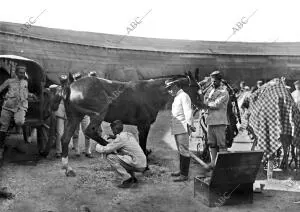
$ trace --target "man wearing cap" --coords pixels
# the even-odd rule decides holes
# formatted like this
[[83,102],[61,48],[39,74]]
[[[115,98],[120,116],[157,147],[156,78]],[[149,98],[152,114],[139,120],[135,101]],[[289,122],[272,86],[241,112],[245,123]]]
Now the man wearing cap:
[[257,80],[257,88],[259,88],[263,85],[263,81],[259,80],[258,82]]
[[[57,111],[53,112],[55,113],[56,121],[56,157],[59,158],[61,157],[62,153],[61,139],[64,132],[64,128],[66,119],[66,114],[63,100],[62,99],[58,107]],[[60,85],[63,88],[67,85],[68,81],[68,76],[66,75],[62,75],[59,77]],[[56,85],[52,85],[48,88],[50,88],[50,91],[55,93],[57,88],[60,86]]]
[[97,73],[94,71],[90,71],[92,72],[89,72],[88,76],[93,77],[97,77]]
[[[78,157],[80,157],[80,152],[79,143],[78,138],[79,140],[79,131],[80,127],[79,124],[75,131],[73,137],[73,147],[75,150],[77,158]],[[89,158],[93,158],[93,157],[91,153],[91,145],[90,138],[84,135],[85,137],[85,156]],[[88,126],[90,122],[90,117],[86,115],[85,115],[80,124],[81,126],[82,132],[84,132]],[[79,78],[83,78],[82,77],[81,73],[78,72],[73,75],[75,81],[81,79]]]
[[180,158],[180,170],[171,174],[172,177],[179,177],[175,179],[174,178],[174,182],[179,182],[188,180],[189,167],[190,163],[189,142],[189,136],[190,132],[195,130],[193,126],[193,121],[191,101],[189,95],[184,92],[181,88],[180,79],[170,79],[165,82],[165,86],[168,90],[169,94],[174,97],[172,108],[172,134],[174,135],[176,143]]
[[[25,79],[26,67],[19,65],[16,69],[16,74],[14,78],[7,79],[0,87],[0,94],[4,89],[8,88],[8,92],[6,93],[4,102],[2,106],[0,121],[0,162],[3,158],[3,154],[4,142],[8,129],[10,125],[11,118],[13,117],[18,129],[22,129],[21,128],[25,121],[25,117],[28,106],[28,95],[29,97],[28,88],[28,83]],[[33,97],[35,95],[29,94]]]
[[294,82],[295,90],[296,91],[293,91],[291,95],[292,95],[293,98],[297,105],[300,105],[300,81],[298,80]]
[[212,82],[212,88],[205,93],[204,99],[204,103],[207,105],[208,113],[206,120],[206,124],[208,125],[208,144],[210,149],[211,157],[211,166],[214,168],[216,156],[219,149],[220,152],[227,151],[226,144],[226,133],[225,135],[226,125],[228,125],[227,108],[229,98],[229,94],[225,86],[223,86],[221,81],[222,79],[221,73],[219,71],[215,71],[210,75]]

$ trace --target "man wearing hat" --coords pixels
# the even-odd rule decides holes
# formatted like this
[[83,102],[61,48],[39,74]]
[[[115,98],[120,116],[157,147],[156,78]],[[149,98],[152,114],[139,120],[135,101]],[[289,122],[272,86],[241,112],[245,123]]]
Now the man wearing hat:
[[[62,153],[61,139],[64,132],[64,128],[66,119],[66,114],[63,100],[61,100],[61,101],[57,110],[57,111],[54,112],[56,119],[56,157],[59,158],[61,157]],[[64,88],[68,83],[68,76],[64,74],[59,77],[59,79],[61,88]],[[56,91],[59,87],[58,85],[52,85],[48,88],[50,88],[50,91],[55,93]]]
[[294,82],[295,90],[296,91],[293,91],[291,95],[292,95],[293,98],[297,105],[300,105],[300,81],[298,80]]
[[[73,137],[73,147],[75,150],[77,158],[78,157],[80,157],[79,139],[79,131],[80,127],[79,124],[75,131]],[[91,145],[90,138],[86,136],[85,137],[85,156],[89,158],[93,158],[92,154],[91,153]],[[90,117],[86,115],[85,115],[80,124],[81,126],[82,132],[84,132],[87,128],[90,122]],[[81,79],[79,78],[83,78],[82,77],[81,73],[78,72],[73,75],[75,81]]]
[[174,100],[172,106],[172,134],[174,135],[176,143],[180,158],[180,170],[171,174],[172,177],[179,177],[175,179],[174,178],[174,182],[179,182],[188,180],[189,168],[190,163],[189,142],[189,136],[190,132],[195,130],[193,126],[193,119],[191,101],[189,95],[184,92],[181,88],[180,81],[183,79],[170,79],[165,82],[165,86],[168,90],[169,94],[173,96]]
[[258,82],[257,80],[257,88],[259,88],[263,85],[263,81],[259,80]]
[[93,77],[97,77],[97,73],[94,71],[90,71],[88,75],[88,76]]
[[[8,92],[6,93],[4,102],[2,106],[0,121],[0,162],[3,158],[3,154],[4,142],[10,123],[10,122],[13,117],[18,129],[20,130],[25,121],[25,117],[28,106],[28,83],[25,79],[26,67],[21,65],[16,67],[15,77],[8,79],[0,86],[0,94],[4,89],[8,88]],[[29,94],[32,95],[34,98],[34,94]]]
[[210,149],[211,157],[211,164],[214,168],[216,156],[218,151],[222,152],[223,151],[227,151],[226,144],[226,133],[225,135],[226,125],[229,125],[227,114],[227,107],[229,99],[229,94],[225,86],[221,83],[222,77],[221,73],[218,70],[213,72],[210,76],[212,81],[212,86],[206,93],[204,97],[204,103],[207,105],[208,113],[206,120],[206,124],[208,125],[208,144]]

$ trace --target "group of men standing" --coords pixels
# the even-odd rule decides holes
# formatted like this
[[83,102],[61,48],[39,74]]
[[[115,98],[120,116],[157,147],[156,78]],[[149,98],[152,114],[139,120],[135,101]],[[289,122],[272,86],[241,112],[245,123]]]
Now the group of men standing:
[[[172,122],[171,126],[173,135],[174,135],[179,154],[180,161],[179,164],[179,171],[172,173],[171,176],[179,178],[174,179],[175,182],[179,182],[188,180],[189,166],[190,162],[189,141],[189,136],[195,129],[193,125],[193,112],[190,98],[181,88],[180,80],[166,80],[166,87],[171,95],[175,97],[172,106]],[[214,167],[217,154],[218,151],[222,152],[227,151],[226,142],[226,136],[225,131],[228,124],[227,109],[229,98],[229,94],[225,85],[221,82],[222,78],[221,73],[217,70],[210,74],[212,85],[205,94],[204,99],[204,106],[208,111],[208,115],[206,119],[206,122],[208,126],[208,144],[210,149],[211,159],[210,167]]]
[[[179,170],[171,174],[172,177],[176,177],[173,181],[179,182],[188,180],[190,160],[189,143],[189,135],[196,130],[193,123],[193,113],[191,100],[188,94],[184,93],[179,79],[165,81],[165,86],[168,91],[174,98],[172,106],[172,124],[171,122],[172,134],[174,135],[179,154]],[[219,151],[227,151],[226,144],[225,131],[228,124],[227,109],[229,98],[229,94],[226,87],[221,82],[222,77],[220,71],[214,71],[210,76],[212,85],[205,95],[204,98],[205,107],[208,111],[208,115],[206,120],[208,127],[208,144],[210,148],[211,160],[211,166],[214,167],[217,153]],[[112,142],[106,147],[98,148],[98,152],[107,153],[112,153],[118,150],[125,151],[125,155],[130,154],[130,161],[128,156],[111,154],[107,158],[110,164],[120,173],[129,177],[122,182],[121,187],[127,187],[137,182],[133,172],[146,170],[146,157],[140,147],[136,146],[137,142],[133,142],[123,130],[123,124],[117,119],[111,126],[113,131]],[[7,87],[9,88],[1,113],[0,144],[0,156],[2,157],[4,140],[9,124],[10,118],[14,115],[16,124],[20,125],[24,124],[25,115],[28,105],[28,88],[27,81],[24,79],[26,68],[21,66],[17,68],[16,78],[7,80],[0,88],[0,92]],[[61,101],[58,109],[55,113],[57,122],[56,127],[56,156],[61,158],[61,138],[63,134],[66,118],[64,103]],[[85,136],[85,153],[86,157],[92,157],[90,139]],[[79,125],[73,137],[73,146],[76,150],[76,154],[80,156],[78,141],[78,137]],[[67,86],[68,82],[68,77],[62,74],[59,79],[62,87]],[[83,132],[89,124],[89,117],[85,116],[81,123]],[[75,81],[81,78],[81,74],[74,74]],[[58,85],[51,85],[50,90],[55,91]],[[135,156],[139,161],[131,161]],[[89,75],[94,77],[94,74]]]

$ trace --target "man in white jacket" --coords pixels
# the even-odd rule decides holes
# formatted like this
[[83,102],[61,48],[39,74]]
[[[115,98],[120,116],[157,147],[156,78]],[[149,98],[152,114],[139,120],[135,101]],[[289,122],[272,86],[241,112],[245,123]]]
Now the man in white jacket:
[[139,144],[135,138],[132,134],[127,132],[123,132],[123,124],[120,120],[116,120],[110,125],[114,135],[108,138],[109,142],[106,146],[102,146],[97,144],[96,149],[97,152],[107,154],[107,159],[110,165],[115,169],[117,173],[121,175],[124,181],[117,187],[124,188],[128,188],[137,183],[137,180],[135,176],[134,172],[143,172],[146,168],[147,164],[147,160],[145,155]]
[[174,96],[174,100],[172,106],[172,134],[174,135],[176,143],[180,158],[180,170],[171,174],[172,177],[179,177],[175,179],[174,178],[174,182],[179,182],[188,180],[189,168],[190,163],[189,142],[189,135],[191,131],[195,131],[195,128],[193,126],[193,114],[190,96],[184,92],[181,88],[180,83],[181,79],[170,79],[165,82],[165,87],[167,88],[170,95]]

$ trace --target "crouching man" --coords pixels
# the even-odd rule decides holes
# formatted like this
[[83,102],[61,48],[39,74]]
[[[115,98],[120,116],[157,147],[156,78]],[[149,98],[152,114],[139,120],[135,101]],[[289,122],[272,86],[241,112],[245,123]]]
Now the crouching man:
[[137,172],[142,172],[146,169],[147,163],[146,157],[138,142],[132,134],[127,132],[123,132],[123,123],[119,120],[115,120],[110,126],[112,131],[114,135],[109,137],[111,138],[108,140],[111,140],[107,146],[103,146],[97,145],[95,150],[100,153],[104,153],[107,154],[107,159],[109,164],[114,168],[117,173],[121,175],[123,179],[122,183],[117,187],[122,188],[128,188],[137,183],[137,180],[134,173]]

